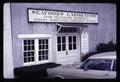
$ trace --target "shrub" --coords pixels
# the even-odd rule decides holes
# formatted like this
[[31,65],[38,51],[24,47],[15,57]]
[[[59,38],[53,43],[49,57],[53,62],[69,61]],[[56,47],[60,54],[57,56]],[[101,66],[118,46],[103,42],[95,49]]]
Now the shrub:
[[83,56],[81,61],[83,62],[84,61],[90,56],[94,55],[95,54],[105,52],[112,51],[116,51],[116,44],[111,41],[107,42],[109,43],[99,43],[96,47],[96,51],[94,52],[89,52],[85,55]]
[[97,52],[101,52],[114,51],[116,50],[116,44],[111,41],[109,41],[109,42],[105,44],[106,43],[100,43],[96,46],[96,50]]

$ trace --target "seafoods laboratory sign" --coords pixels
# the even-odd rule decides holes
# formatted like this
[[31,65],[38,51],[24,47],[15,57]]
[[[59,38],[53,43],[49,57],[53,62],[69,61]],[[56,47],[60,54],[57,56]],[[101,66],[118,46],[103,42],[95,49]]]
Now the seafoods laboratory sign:
[[68,12],[62,11],[48,10],[33,9],[28,9],[28,21],[31,22],[53,22],[68,23],[98,23],[98,14],[88,13],[84,13],[74,12],[66,11]]

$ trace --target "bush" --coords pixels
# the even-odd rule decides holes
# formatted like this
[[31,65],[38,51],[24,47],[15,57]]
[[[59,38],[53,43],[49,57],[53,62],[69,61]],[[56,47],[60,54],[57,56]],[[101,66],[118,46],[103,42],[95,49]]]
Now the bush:
[[88,53],[84,56],[83,56],[81,61],[83,62],[84,61],[90,56],[94,55],[95,54],[105,52],[112,51],[116,51],[116,44],[111,41],[107,42],[109,43],[99,43],[96,47],[96,52],[90,52]]
[[107,44],[103,43],[99,43],[96,47],[96,51],[99,52],[104,52],[111,51],[115,51],[116,49],[116,44],[111,41],[110,40]]

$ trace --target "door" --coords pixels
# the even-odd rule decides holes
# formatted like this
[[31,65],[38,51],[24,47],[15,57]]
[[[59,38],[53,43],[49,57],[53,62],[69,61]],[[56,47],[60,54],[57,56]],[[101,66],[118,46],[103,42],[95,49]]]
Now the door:
[[80,42],[80,36],[76,34],[71,34],[67,35],[58,35],[57,38],[57,63],[59,63],[63,65],[69,64],[73,64],[75,62],[79,62],[80,60],[80,52],[79,54],[80,44],[79,46]]

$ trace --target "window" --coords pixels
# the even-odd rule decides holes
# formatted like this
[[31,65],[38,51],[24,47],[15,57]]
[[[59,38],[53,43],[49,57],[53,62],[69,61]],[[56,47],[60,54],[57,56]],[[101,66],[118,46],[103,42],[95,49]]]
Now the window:
[[109,70],[110,71],[111,64],[112,60],[108,60],[96,59],[90,59],[84,63],[81,67],[81,69],[85,69],[83,68],[87,67],[87,69],[96,70]]
[[75,50],[76,48],[76,36],[69,36],[68,40],[69,42],[69,50]]
[[116,61],[114,60],[112,71],[116,71]]
[[34,54],[35,50],[34,45],[34,40],[24,40],[24,62],[34,62]]
[[37,60],[37,62],[40,61],[48,60],[48,54],[49,50],[48,46],[49,48],[48,43],[48,39],[28,39],[26,40],[27,39],[23,40],[23,44],[24,48],[23,51],[23,55],[24,63],[36,62]]
[[48,60],[48,39],[39,39],[39,61],[44,60]]
[[[73,27],[61,27],[60,31],[58,32],[61,33],[76,33],[77,32],[77,28]],[[60,27],[57,27],[57,31],[59,28]]]
[[58,51],[65,51],[66,49],[66,40],[65,36],[58,36],[57,39],[57,47]]

